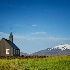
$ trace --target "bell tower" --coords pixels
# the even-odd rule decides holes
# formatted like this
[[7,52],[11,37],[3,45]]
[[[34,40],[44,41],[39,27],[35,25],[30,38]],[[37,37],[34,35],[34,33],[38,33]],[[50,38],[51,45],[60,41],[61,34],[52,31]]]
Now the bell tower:
[[13,36],[11,31],[9,38],[10,41],[13,42]]

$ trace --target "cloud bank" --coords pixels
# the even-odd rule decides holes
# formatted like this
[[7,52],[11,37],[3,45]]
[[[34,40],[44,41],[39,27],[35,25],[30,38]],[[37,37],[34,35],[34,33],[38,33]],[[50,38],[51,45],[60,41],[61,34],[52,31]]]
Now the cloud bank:
[[[70,38],[59,38],[53,37],[49,37],[45,38],[47,37],[44,38],[40,37],[42,38],[31,37],[27,37],[22,35],[14,34],[14,38],[20,39],[33,40],[55,40],[53,41],[57,40],[55,41],[60,40],[70,40]],[[0,39],[3,38],[8,38],[10,34],[4,33],[5,32],[0,32]],[[34,33],[30,33],[33,34],[46,34],[46,32],[36,32]]]
[[8,38],[9,34],[2,32],[0,32],[0,39],[3,38]]

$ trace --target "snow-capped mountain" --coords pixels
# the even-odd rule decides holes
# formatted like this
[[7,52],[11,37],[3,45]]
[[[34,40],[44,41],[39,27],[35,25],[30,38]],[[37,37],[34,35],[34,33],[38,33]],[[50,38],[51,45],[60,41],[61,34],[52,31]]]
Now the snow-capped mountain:
[[63,55],[70,55],[70,45],[66,44],[62,45],[60,45],[50,48],[45,49],[47,50],[42,50],[34,53],[30,55],[37,55],[39,56],[43,55],[50,56]]
[[70,45],[66,44],[62,45],[59,45],[52,48],[53,49],[61,49],[62,51],[68,49],[70,49]]

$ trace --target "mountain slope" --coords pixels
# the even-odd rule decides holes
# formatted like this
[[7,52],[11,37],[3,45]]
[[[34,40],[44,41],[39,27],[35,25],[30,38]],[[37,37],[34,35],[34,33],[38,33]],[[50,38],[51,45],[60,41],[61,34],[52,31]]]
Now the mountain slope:
[[34,53],[30,55],[38,55],[39,56],[43,55],[50,56],[63,55],[70,55],[70,45],[66,44],[62,45],[59,45],[52,48],[47,48],[46,50],[42,50]]
[[20,56],[25,55],[23,56],[28,56],[29,54],[21,52],[20,51]]

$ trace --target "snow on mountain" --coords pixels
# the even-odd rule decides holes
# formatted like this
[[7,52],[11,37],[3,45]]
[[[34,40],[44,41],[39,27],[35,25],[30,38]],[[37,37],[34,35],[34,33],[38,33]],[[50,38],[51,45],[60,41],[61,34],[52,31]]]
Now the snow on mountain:
[[66,44],[62,45],[59,45],[52,48],[55,49],[61,49],[62,51],[68,49],[70,49],[70,45]]
[[70,45],[66,44],[62,45],[60,45],[50,48],[45,49],[47,50],[42,50],[34,53],[30,55],[36,55],[41,56],[42,55],[51,56],[64,55],[70,55]]

